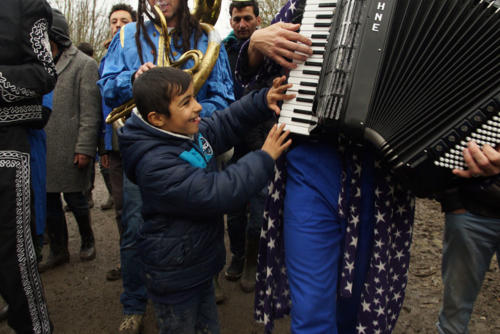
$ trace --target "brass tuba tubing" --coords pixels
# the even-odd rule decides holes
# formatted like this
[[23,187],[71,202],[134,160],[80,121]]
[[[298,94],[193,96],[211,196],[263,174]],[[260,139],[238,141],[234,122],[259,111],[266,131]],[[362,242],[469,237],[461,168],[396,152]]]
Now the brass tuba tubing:
[[[158,6],[153,7],[160,19],[162,32],[167,40],[166,44],[168,49],[165,50],[166,58],[166,66],[182,67],[189,59],[193,59],[194,63],[193,67],[183,70],[193,75],[193,83],[194,93],[197,94],[209,76],[217,60],[220,49],[220,38],[212,25],[216,23],[220,10],[221,0],[197,0],[195,3],[195,10],[192,14],[201,21],[200,26],[208,37],[208,44],[205,54],[196,49],[187,51],[176,61],[170,60],[170,41],[167,26],[167,22],[163,14]],[[132,99],[122,105],[113,109],[105,120],[107,124],[112,124],[116,128],[123,126],[126,120],[130,115],[135,106],[135,101]],[[208,21],[210,23],[202,23]]]

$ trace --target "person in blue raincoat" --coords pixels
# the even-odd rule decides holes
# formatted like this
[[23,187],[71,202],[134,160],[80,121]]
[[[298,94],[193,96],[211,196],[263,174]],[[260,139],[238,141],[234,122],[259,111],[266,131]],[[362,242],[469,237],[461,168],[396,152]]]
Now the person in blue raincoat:
[[[165,65],[166,56],[176,61],[185,52],[192,49],[198,49],[205,53],[209,40],[221,43],[215,31],[209,37],[203,32],[198,21],[190,13],[186,0],[159,1],[147,0],[139,0],[137,22],[126,25],[114,37],[109,47],[101,78],[98,82],[106,104],[112,108],[120,106],[132,98],[132,86],[134,79],[153,67]],[[143,270],[136,249],[138,227],[144,222],[141,214],[142,200],[138,187],[125,176],[123,180],[122,237],[120,249],[122,274],[124,291],[121,297],[125,316],[120,326],[120,332],[138,333],[140,331],[147,302],[146,290],[144,285]],[[233,84],[230,67],[225,49],[221,44],[220,52],[210,75],[198,92],[196,97],[202,107],[201,117],[209,116],[213,111],[226,108],[234,99]],[[165,38],[153,8],[156,3],[167,20],[170,54],[165,53]],[[189,60],[182,68],[189,68],[193,66],[193,61]]]

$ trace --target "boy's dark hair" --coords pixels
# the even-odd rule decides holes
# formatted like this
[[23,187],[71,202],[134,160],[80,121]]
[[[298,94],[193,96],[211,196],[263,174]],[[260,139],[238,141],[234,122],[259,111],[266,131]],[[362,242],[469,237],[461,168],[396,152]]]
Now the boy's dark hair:
[[94,51],[94,49],[90,43],[86,42],[80,42],[82,43],[78,44],[77,48],[84,53],[91,57],[93,57]]
[[109,20],[112,14],[116,11],[120,10],[127,11],[131,16],[133,22],[135,22],[137,18],[137,14],[135,10],[130,5],[123,3],[120,3],[113,5],[110,11],[108,16],[108,20]]
[[191,75],[179,69],[171,67],[155,67],[141,74],[138,78],[134,80],[133,89],[133,96],[138,110],[144,120],[147,121],[147,115],[153,111],[163,114],[170,118],[169,105],[174,96],[183,94],[188,88],[192,81]]
[[230,17],[232,17],[232,13],[234,8],[241,9],[248,6],[252,6],[255,17],[259,16],[259,9],[257,1],[253,0],[233,0],[230,5],[229,10]]

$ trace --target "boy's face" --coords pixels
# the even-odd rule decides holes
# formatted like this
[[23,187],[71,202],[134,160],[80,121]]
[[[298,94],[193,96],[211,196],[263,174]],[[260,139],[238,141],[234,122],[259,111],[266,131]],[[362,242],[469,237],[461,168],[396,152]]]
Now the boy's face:
[[164,130],[188,136],[196,134],[199,130],[199,124],[201,119],[199,115],[203,107],[196,100],[194,95],[193,84],[191,83],[187,90],[183,94],[174,96],[171,101],[169,107],[170,113],[170,117],[163,115],[163,124],[157,126]]

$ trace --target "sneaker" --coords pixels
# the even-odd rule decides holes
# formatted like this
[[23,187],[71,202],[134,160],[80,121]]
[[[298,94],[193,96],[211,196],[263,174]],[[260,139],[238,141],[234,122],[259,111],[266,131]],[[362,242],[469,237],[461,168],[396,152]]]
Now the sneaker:
[[143,325],[143,318],[144,318],[143,314],[127,314],[129,315],[124,315],[124,317],[119,327],[119,333],[122,334],[137,334],[141,333]]
[[117,267],[108,271],[106,275],[106,279],[109,281],[115,281],[121,279],[121,268],[122,267],[118,266]]
[[245,260],[244,256],[242,257],[238,257],[234,255],[233,254],[230,265],[225,272],[225,278],[230,281],[234,281],[238,280],[242,276],[244,265]]
[[105,203],[102,204],[100,208],[104,211],[104,210],[108,210],[112,208],[114,204],[113,200],[111,196],[108,196],[108,198]]

